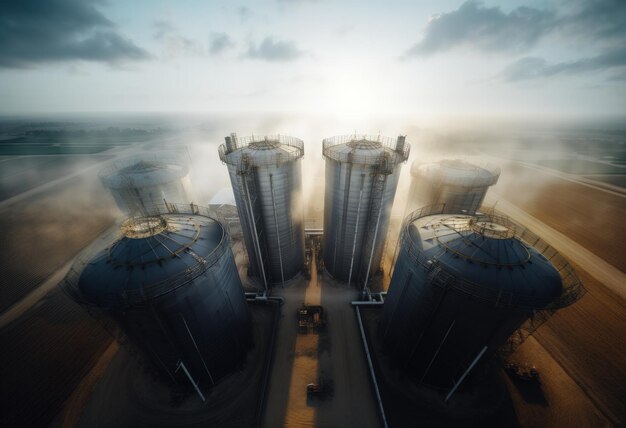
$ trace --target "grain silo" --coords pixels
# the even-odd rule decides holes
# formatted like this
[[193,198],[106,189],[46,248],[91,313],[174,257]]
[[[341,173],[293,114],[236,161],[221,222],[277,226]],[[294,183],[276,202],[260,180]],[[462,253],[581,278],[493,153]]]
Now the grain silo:
[[231,134],[219,148],[220,159],[227,165],[238,211],[242,226],[250,264],[249,270],[251,275],[260,277],[266,289],[272,284],[283,283],[297,275],[302,270],[304,263],[304,227],[301,194],[302,182],[300,161],[304,154],[304,143],[299,139],[283,135],[239,138],[236,134]]
[[100,172],[99,176],[103,185],[110,190],[120,210],[126,215],[147,215],[166,202],[171,203],[192,203],[191,188],[189,176],[189,162],[182,156],[176,153],[160,152],[162,153],[140,155],[114,161]]
[[115,335],[130,340],[165,377],[182,386],[208,387],[243,364],[247,351],[251,345],[251,318],[230,246],[230,238],[224,226],[208,214],[208,210],[195,206],[167,204],[170,212],[144,217],[133,217],[123,222],[120,232],[106,243],[105,247],[82,255],[69,272],[63,284],[68,294],[107,326],[112,328]]
[[357,283],[362,287],[366,287],[370,277],[379,270],[393,202],[400,174],[401,165],[408,157],[410,147],[403,136],[394,139],[378,136],[367,136],[348,135],[324,139],[323,144],[323,155],[326,160],[325,174],[324,227],[323,258],[326,270],[336,279],[350,284]]
[[449,398],[463,381],[505,344],[523,339],[554,310],[569,305],[582,296],[584,289],[572,267],[552,248],[530,231],[497,213],[468,215],[462,214],[444,214],[443,205],[421,208],[411,214],[403,224],[396,265],[384,306],[381,329],[387,348],[395,364],[418,382],[443,389]]
[[438,162],[421,164],[415,160],[411,168],[412,179],[405,212],[409,213],[424,206],[445,204],[445,213],[466,213],[471,214],[477,211],[482,204],[488,188],[496,183],[500,175],[500,169],[482,162],[453,159],[446,159]]

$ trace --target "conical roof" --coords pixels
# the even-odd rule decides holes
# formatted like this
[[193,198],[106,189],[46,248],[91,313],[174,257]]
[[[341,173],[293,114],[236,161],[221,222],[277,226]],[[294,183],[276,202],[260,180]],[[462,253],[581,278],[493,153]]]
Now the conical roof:
[[463,215],[438,215],[415,220],[408,230],[411,238],[426,257],[447,273],[469,284],[473,284],[479,288],[488,288],[497,293],[515,296],[531,297],[546,304],[551,300],[559,297],[562,291],[562,279],[556,268],[541,254],[535,249],[527,245],[515,236],[515,231],[510,229],[511,225],[486,221],[482,218]]
[[190,282],[205,271],[212,263],[213,257],[220,255],[228,245],[227,235],[221,224],[207,217],[199,216],[169,214],[163,216],[147,217],[127,220],[122,226],[123,235],[109,247],[101,251],[86,265],[79,278],[78,287],[82,297],[93,304],[104,306],[120,304],[128,298],[135,301],[147,300],[169,292]]

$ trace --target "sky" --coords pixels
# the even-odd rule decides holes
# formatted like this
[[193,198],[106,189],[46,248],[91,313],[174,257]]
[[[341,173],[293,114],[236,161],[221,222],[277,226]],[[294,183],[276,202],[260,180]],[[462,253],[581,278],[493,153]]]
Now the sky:
[[406,1],[265,0],[245,2],[232,1],[4,0],[0,4],[0,115],[79,112],[150,112],[171,113],[250,112],[377,116],[497,115],[506,116],[620,116],[626,114],[626,0],[515,1]]

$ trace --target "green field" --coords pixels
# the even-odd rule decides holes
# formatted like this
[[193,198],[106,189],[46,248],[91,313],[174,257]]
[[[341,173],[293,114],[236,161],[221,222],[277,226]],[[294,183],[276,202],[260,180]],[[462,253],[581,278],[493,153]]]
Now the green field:
[[13,138],[0,141],[0,156],[48,155],[60,155],[93,154],[98,153],[119,146],[123,146],[148,140],[145,136],[116,138],[112,137],[88,138],[83,139],[75,138],[69,139],[27,136]]

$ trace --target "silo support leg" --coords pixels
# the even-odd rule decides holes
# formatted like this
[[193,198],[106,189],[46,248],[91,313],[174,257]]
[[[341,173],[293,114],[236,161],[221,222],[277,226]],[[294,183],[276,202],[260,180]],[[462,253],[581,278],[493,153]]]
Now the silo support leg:
[[485,346],[483,348],[472,362],[468,368],[463,374],[461,377],[455,384],[448,394],[445,399],[446,403],[451,397],[456,390],[460,385],[465,378],[476,364],[489,347]]
[[204,403],[206,401],[204,396],[200,390],[197,384],[191,376],[185,365],[182,361],[183,360],[179,360],[175,373],[178,369],[182,368],[184,372],[188,378],[190,382],[194,387],[194,388]]

